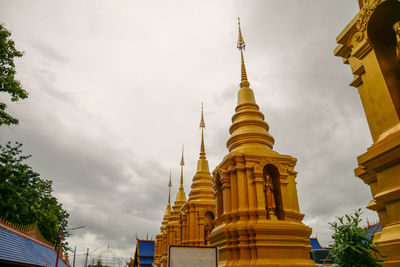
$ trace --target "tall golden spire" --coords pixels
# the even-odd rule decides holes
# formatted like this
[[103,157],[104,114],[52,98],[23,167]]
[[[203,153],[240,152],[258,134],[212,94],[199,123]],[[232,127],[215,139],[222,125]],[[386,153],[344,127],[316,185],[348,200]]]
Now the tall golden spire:
[[274,141],[273,137],[268,132],[269,126],[264,120],[264,115],[259,111],[259,107],[256,103],[253,90],[249,87],[250,85],[247,76],[243,52],[245,45],[241,29],[240,20],[238,17],[238,30],[239,34],[238,38],[237,47],[240,51],[241,55],[241,78],[240,89],[238,93],[238,103],[236,108],[236,112],[232,118],[232,124],[230,128],[231,136],[227,142],[227,146],[230,152],[239,149],[243,151],[249,150],[256,151],[260,153],[264,153],[265,149],[273,153],[272,149]]
[[167,208],[166,208],[162,224],[162,228],[165,226],[168,221],[168,219],[171,214],[172,210],[171,211],[170,197],[172,184],[171,179],[171,168],[170,170],[170,174],[168,186],[169,187],[168,200]]
[[201,117],[200,121],[201,135],[201,139],[200,156],[198,160],[197,167],[197,171],[193,179],[191,190],[189,194],[189,201],[196,200],[209,201],[213,200],[213,194],[208,162],[206,158],[205,148],[204,141],[204,131],[205,125],[203,103],[201,109]]
[[170,206],[170,197],[172,184],[171,179],[171,168],[170,170],[170,174],[168,186],[169,188],[168,202],[168,206]]
[[179,190],[176,197],[176,201],[174,202],[186,202],[186,196],[184,191],[183,182],[183,176],[184,158],[184,146],[182,146],[182,154],[180,163],[181,167],[180,185]]
[[198,172],[202,171],[205,172],[209,172],[208,163],[208,162],[206,159],[205,147],[204,142],[204,132],[205,124],[203,110],[203,104],[202,102],[201,111],[201,118],[200,122],[201,134],[201,138],[200,157],[198,162],[198,166],[197,170]]
[[181,177],[180,184],[180,188],[183,188],[183,175],[184,159],[184,146],[182,146],[182,154],[180,163],[181,167]]
[[238,38],[237,47],[241,52],[241,80],[240,87],[249,87],[250,83],[248,82],[246,70],[244,61],[243,50],[245,50],[245,43],[243,38],[242,35],[240,24],[240,18],[238,18],[238,22],[239,34]]
[[205,125],[203,111],[203,104],[202,102],[201,111],[201,118],[200,122],[201,134],[201,145],[200,154],[200,158],[205,158],[205,154],[204,137],[204,131]]

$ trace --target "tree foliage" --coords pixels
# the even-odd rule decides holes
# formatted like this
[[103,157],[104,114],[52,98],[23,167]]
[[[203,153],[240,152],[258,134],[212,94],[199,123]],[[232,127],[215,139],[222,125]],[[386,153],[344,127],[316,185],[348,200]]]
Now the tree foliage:
[[334,242],[332,248],[332,255],[336,264],[341,267],[350,267],[381,266],[380,262],[383,262],[382,257],[379,252],[372,239],[368,237],[368,230],[360,227],[361,218],[360,217],[362,213],[360,208],[352,214],[341,217],[338,217],[338,222],[329,223],[334,232],[332,236]]
[[[20,82],[14,78],[16,73],[15,68],[14,58],[20,57],[24,54],[16,49],[14,41],[10,38],[11,34],[4,26],[0,24],[0,92],[4,92],[10,94],[11,98],[11,101],[15,102],[16,101],[27,98],[27,93],[21,86]],[[6,103],[0,102],[0,125],[18,124],[18,119],[13,117],[5,111],[7,107]]]
[[[44,238],[58,247],[60,228],[66,229],[69,214],[62,207],[62,206],[52,194],[52,181],[41,179],[39,174],[33,171],[31,167],[24,163],[30,156],[22,155],[21,144],[17,142],[14,146],[9,142],[4,146],[0,146],[0,215],[8,221],[17,224],[24,225],[37,223],[40,231]],[[66,249],[67,243],[63,240],[63,249]],[[64,232],[64,240],[69,234]]]

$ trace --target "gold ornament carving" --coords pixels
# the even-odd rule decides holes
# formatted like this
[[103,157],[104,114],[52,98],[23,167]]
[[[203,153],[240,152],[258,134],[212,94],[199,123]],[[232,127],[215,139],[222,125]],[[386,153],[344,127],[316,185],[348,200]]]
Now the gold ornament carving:
[[370,0],[368,1],[367,1],[361,10],[359,14],[359,17],[356,24],[356,28],[360,31],[363,32],[366,30],[368,23],[369,20],[372,14],[379,4],[387,0]]
[[396,35],[396,53],[398,61],[400,61],[400,21],[396,22],[393,26],[393,29]]

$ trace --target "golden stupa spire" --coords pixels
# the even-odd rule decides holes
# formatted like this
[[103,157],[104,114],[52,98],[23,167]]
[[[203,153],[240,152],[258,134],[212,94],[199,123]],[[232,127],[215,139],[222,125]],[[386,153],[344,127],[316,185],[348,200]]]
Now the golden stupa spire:
[[197,172],[209,172],[208,163],[206,159],[205,147],[204,142],[204,131],[205,125],[203,108],[203,104],[202,102],[201,111],[201,118],[200,122],[201,134],[201,142],[200,153],[200,157],[198,161]]
[[202,128],[205,128],[205,125],[203,111],[203,104],[202,102],[201,111],[201,115],[200,126],[198,127]]
[[170,206],[170,197],[172,184],[171,179],[171,168],[170,170],[170,174],[168,186],[169,188],[168,202],[168,206]]
[[264,154],[265,148],[269,151],[272,151],[274,140],[272,136],[268,132],[269,126],[264,120],[264,115],[259,111],[259,107],[256,103],[253,90],[249,87],[250,85],[247,76],[243,52],[245,45],[241,29],[240,20],[238,17],[238,29],[239,35],[237,44],[237,48],[240,50],[241,56],[241,78],[240,89],[238,93],[238,103],[236,109],[236,113],[232,118],[232,124],[230,128],[231,136],[227,142],[227,146],[230,152],[237,149],[244,151],[250,150],[259,152]]
[[240,24],[240,18],[238,18],[238,22],[239,34],[238,38],[237,47],[241,52],[241,80],[240,87],[249,87],[250,84],[249,84],[246,71],[245,65],[244,61],[243,50],[245,50],[245,43],[243,38],[242,35]]
[[171,179],[171,168],[170,170],[170,174],[168,186],[169,187],[168,200],[167,208],[166,208],[162,224],[163,225],[162,228],[167,223],[168,219],[168,218],[171,214],[172,210],[171,211],[170,197],[172,184]]
[[200,156],[201,158],[205,158],[205,154],[204,137],[204,132],[205,124],[203,112],[203,104],[202,102],[201,111],[201,118],[200,122],[201,134],[201,143]]
[[197,200],[208,201],[213,200],[213,193],[210,175],[208,162],[206,158],[205,148],[204,141],[204,131],[205,125],[203,103],[201,109],[201,117],[200,121],[201,135],[201,139],[200,156],[198,160],[197,167],[197,171],[193,179],[191,190],[189,194],[189,201]]
[[182,154],[180,163],[181,167],[181,175],[180,184],[180,188],[183,188],[183,175],[184,159],[184,146],[182,146]]
[[183,176],[184,158],[184,146],[182,146],[182,154],[180,163],[181,167],[180,185],[179,190],[176,197],[176,201],[181,201],[186,202],[186,196],[184,191],[183,182]]

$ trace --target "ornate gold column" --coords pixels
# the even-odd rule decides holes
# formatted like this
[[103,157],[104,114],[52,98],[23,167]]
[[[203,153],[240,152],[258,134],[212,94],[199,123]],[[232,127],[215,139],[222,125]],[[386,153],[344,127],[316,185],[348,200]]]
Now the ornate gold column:
[[280,154],[273,150],[274,139],[268,132],[269,126],[264,120],[264,115],[260,112],[248,80],[243,55],[245,44],[243,40],[239,23],[239,32],[238,47],[241,53],[241,80],[236,111],[232,118],[232,124],[229,131],[231,135],[227,142],[228,154],[213,172],[214,192],[217,204],[216,226],[210,235],[211,244],[219,247],[219,266],[316,266],[310,258],[310,253],[309,237],[312,230],[301,222],[304,216],[299,210],[295,178],[297,174],[294,170],[296,159],[290,156]]
[[350,85],[358,89],[373,140],[373,145],[363,154],[358,157],[358,166],[354,173],[370,187],[373,198],[366,207],[377,212],[383,229],[380,233],[376,234],[374,239],[383,255],[386,255],[384,266],[400,266],[400,116],[400,59],[399,55],[400,29],[400,2],[396,0],[371,0],[360,2],[360,11],[339,35],[336,39],[339,44],[334,52],[336,56],[342,57],[344,63],[350,65],[354,78]]

